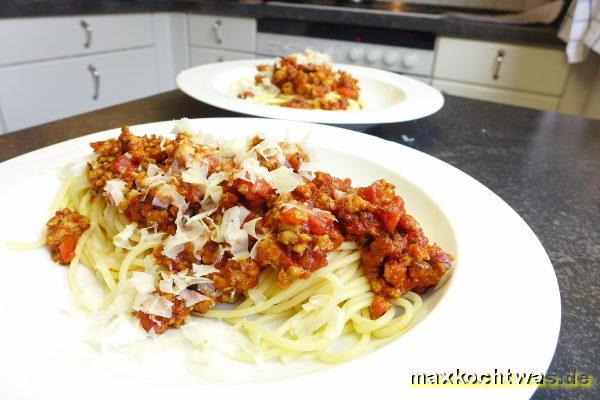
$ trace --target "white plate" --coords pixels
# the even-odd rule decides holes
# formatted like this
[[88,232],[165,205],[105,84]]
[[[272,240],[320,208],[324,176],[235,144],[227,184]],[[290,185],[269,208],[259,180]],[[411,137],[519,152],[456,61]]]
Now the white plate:
[[[456,370],[485,373],[509,368],[513,371],[545,372],[550,363],[557,340],[560,324],[560,301],[557,283],[552,266],[541,244],[525,222],[502,200],[481,184],[448,164],[410,148],[360,133],[332,127],[278,120],[236,118],[192,120],[194,126],[218,136],[247,136],[259,131],[278,140],[287,135],[295,141],[309,134],[321,168],[341,177],[352,177],[354,185],[363,185],[382,177],[396,184],[406,203],[407,210],[419,220],[428,236],[456,256],[452,277],[426,299],[421,321],[403,336],[359,359],[331,367],[311,361],[283,365],[267,363],[263,366],[207,368],[197,371],[201,376],[191,373],[184,362],[185,354],[174,346],[164,352],[156,351],[140,362],[131,354],[99,353],[84,343],[84,321],[65,313],[69,300],[65,268],[52,264],[47,250],[23,251],[8,250],[0,246],[0,322],[0,398],[8,400],[49,398],[78,399],[82,397],[97,399],[134,397],[144,399],[197,395],[206,398],[230,398],[248,396],[264,399],[299,398],[387,398],[392,392],[394,398],[527,399],[535,387],[508,389],[411,388],[411,373],[435,373]],[[0,164],[0,243],[9,240],[30,240],[36,238],[48,216],[47,207],[60,184],[51,169],[82,158],[90,152],[88,142],[116,136],[119,131],[111,130],[50,146]],[[166,133],[173,129],[171,121],[132,127],[136,134]],[[232,384],[213,380],[215,375],[230,377],[236,371],[232,380],[252,382]]]
[[356,111],[334,110],[336,111],[297,109],[256,103],[231,96],[228,92],[231,85],[241,78],[253,79],[256,74],[256,65],[274,63],[272,59],[225,62],[203,65],[183,71],[177,76],[177,85],[184,92],[190,96],[205,103],[224,109],[240,113],[263,117],[301,121],[334,124],[352,124],[359,125],[366,124],[399,122],[417,119],[435,113],[443,106],[444,100],[440,92],[434,88],[414,79],[401,75],[377,69],[335,63],[332,68],[346,70],[358,80],[361,91],[361,99],[365,105],[364,109]]

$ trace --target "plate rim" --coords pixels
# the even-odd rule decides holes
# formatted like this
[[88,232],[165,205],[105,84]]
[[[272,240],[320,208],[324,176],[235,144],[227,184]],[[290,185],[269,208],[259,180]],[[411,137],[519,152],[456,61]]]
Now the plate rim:
[[[444,97],[441,92],[432,86],[407,76],[384,70],[362,66],[334,63],[333,67],[345,70],[353,74],[375,76],[401,90],[405,93],[405,98],[400,102],[375,110],[354,111],[336,110],[332,111],[299,109],[260,104],[235,98],[218,90],[213,83],[215,77],[228,71],[240,68],[250,68],[260,64],[272,63],[275,59],[251,59],[247,60],[228,61],[195,66],[179,72],[176,78],[177,87],[187,95],[197,100],[218,108],[247,115],[294,121],[332,124],[341,125],[353,125],[402,122],[419,119],[434,114],[444,106]],[[406,87],[410,88],[411,92],[406,93]],[[187,82],[192,78],[196,83]],[[194,90],[195,85],[199,85],[198,89]],[[408,107],[409,113],[404,109]],[[199,80],[194,75],[200,76]]]

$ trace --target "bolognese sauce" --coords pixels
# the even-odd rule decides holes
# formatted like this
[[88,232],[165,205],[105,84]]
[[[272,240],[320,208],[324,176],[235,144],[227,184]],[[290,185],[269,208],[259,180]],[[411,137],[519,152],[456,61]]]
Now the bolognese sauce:
[[[266,269],[275,270],[279,287],[285,288],[298,279],[305,279],[328,264],[327,254],[339,248],[344,241],[352,241],[361,248],[361,266],[375,294],[370,309],[372,319],[380,317],[390,308],[390,301],[410,291],[420,293],[437,284],[451,265],[452,257],[427,239],[417,221],[406,212],[403,201],[389,182],[378,180],[366,187],[352,187],[351,179],[339,179],[324,172],[304,173],[300,169],[309,156],[299,144],[271,142],[258,135],[235,151],[197,140],[189,133],[179,133],[175,139],[133,136],[127,127],[123,127],[120,137],[90,144],[98,158],[89,164],[87,175],[94,196],[104,196],[107,202],[116,206],[127,219],[140,227],[153,228],[175,239],[182,233],[193,235],[193,226],[209,233],[203,238],[174,245],[167,240],[151,251],[155,262],[164,275],[185,274],[200,265],[206,272],[202,279],[186,288],[202,298],[191,305],[163,289],[158,289],[152,294],[162,297],[171,308],[165,317],[142,311],[134,311],[144,329],[158,333],[180,326],[191,312],[204,313],[216,303],[234,302],[249,289],[258,286],[260,273]],[[58,212],[48,223],[48,244],[56,261],[66,264],[71,260],[77,239],[90,225],[86,217],[66,209]],[[239,157],[250,152],[253,157]]]
[[66,208],[57,211],[53,217],[47,222],[46,242],[51,252],[51,256],[54,261],[64,265],[69,265],[75,256],[75,248],[80,237],[90,226],[89,219],[85,216]]
[[[345,71],[334,71],[331,64],[331,58],[325,54],[309,50],[300,53],[294,54],[277,60],[274,65],[257,65],[258,74],[254,78],[255,87],[261,88],[268,87],[289,99],[277,104],[281,106],[305,109],[344,110],[348,109],[352,101],[358,105],[360,91],[358,82],[352,75]],[[243,99],[256,97],[252,90],[244,89],[237,96]]]

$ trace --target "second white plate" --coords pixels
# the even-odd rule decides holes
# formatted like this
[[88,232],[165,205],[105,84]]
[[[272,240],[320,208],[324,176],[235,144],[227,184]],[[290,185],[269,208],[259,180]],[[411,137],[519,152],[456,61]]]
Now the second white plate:
[[191,68],[181,72],[177,77],[177,85],[183,92],[196,99],[208,104],[224,109],[240,113],[263,117],[330,124],[366,124],[399,122],[417,119],[435,113],[443,106],[444,98],[438,90],[417,80],[396,73],[370,68],[335,63],[332,68],[347,71],[358,80],[361,91],[361,99],[364,104],[364,109],[357,111],[335,110],[337,111],[299,109],[255,103],[249,100],[243,100],[228,94],[230,86],[242,78],[252,79],[256,73],[256,65],[273,63],[274,59],[263,59],[226,62],[203,65]]

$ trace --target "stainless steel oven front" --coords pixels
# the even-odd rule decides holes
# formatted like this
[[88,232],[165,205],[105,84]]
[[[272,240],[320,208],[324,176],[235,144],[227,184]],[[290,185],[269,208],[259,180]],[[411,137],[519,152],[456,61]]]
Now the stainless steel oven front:
[[284,56],[307,48],[328,53],[333,57],[334,62],[378,68],[401,73],[429,83],[433,67],[435,34],[431,33],[373,27],[367,27],[329,23],[320,23],[272,18],[258,20],[257,51],[259,57]]

